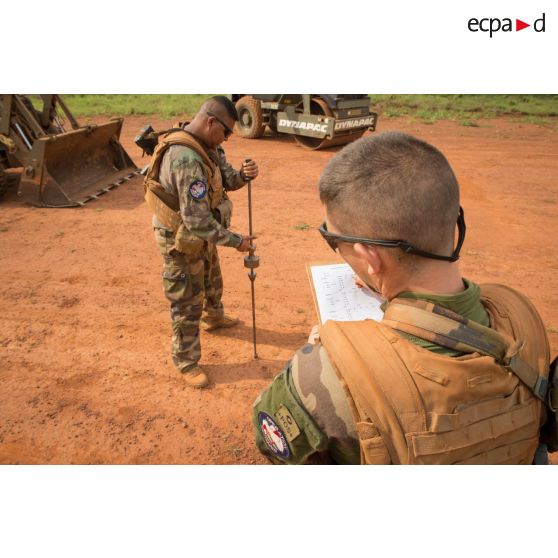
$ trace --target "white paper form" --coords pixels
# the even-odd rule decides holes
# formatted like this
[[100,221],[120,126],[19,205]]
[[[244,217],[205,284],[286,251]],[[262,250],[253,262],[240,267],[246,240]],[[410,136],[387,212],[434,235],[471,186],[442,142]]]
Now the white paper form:
[[355,321],[367,319],[382,320],[383,312],[380,307],[384,300],[381,296],[365,288],[358,288],[354,282],[354,273],[348,264],[340,263],[341,264],[313,265],[309,266],[318,308],[320,323],[324,323],[329,319],[339,321]]

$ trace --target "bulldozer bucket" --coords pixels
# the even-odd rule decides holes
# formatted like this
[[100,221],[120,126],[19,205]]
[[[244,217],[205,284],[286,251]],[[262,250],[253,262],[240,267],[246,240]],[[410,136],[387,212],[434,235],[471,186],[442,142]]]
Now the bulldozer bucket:
[[109,191],[135,175],[139,171],[118,140],[122,125],[122,119],[117,119],[105,124],[82,127],[68,132],[37,138],[25,159],[23,171],[18,194],[26,201],[38,206],[49,207],[68,207],[81,205]]

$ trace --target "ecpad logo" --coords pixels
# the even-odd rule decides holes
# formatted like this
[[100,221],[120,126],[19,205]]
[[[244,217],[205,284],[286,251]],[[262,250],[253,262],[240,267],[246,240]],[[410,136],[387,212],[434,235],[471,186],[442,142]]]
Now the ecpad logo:
[[[514,31],[512,22],[512,18],[484,18],[480,19],[476,18],[471,18],[468,22],[468,29],[472,32],[488,32],[491,39],[493,34],[500,31],[505,32],[510,32]],[[543,13],[541,17],[533,22],[533,28],[535,32],[545,32],[545,13]],[[532,25],[519,19],[515,19],[515,31],[520,31],[528,27]]]

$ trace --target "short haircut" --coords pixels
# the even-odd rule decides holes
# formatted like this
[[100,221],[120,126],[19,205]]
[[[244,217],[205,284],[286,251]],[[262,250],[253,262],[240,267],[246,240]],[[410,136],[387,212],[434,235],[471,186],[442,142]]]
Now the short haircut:
[[204,104],[202,108],[206,111],[213,112],[220,116],[228,115],[235,122],[239,121],[239,117],[236,108],[234,104],[230,99],[225,96],[221,95],[217,95],[209,98]]
[[320,198],[334,224],[343,234],[392,240],[404,240],[421,250],[449,256],[452,252],[457,218],[459,213],[459,185],[450,165],[442,153],[427,143],[407,134],[396,132],[387,132],[366,137],[349,144],[330,161],[322,173],[319,183]]

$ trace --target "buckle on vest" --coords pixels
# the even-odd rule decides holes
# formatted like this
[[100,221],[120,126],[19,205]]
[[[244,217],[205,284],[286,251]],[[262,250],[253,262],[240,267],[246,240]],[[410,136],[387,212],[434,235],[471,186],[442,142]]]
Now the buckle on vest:
[[544,402],[546,401],[546,396],[550,393],[548,389],[548,380],[542,376],[538,376],[537,380],[533,389],[533,392],[537,398]]

